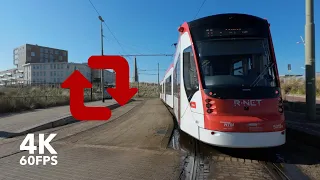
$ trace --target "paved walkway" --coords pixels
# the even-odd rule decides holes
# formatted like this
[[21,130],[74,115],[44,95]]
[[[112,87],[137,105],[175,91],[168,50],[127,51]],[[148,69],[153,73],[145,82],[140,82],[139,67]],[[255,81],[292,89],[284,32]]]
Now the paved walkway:
[[[135,101],[118,108],[113,111],[114,115],[110,121],[104,122],[89,122],[77,123],[69,127],[62,128],[56,132],[60,137],[50,144],[54,147],[58,154],[58,164],[54,166],[49,164],[53,161],[49,161],[46,165],[42,165],[26,166],[19,165],[19,159],[23,156],[28,156],[27,152],[13,153],[0,157],[0,179],[58,179],[68,179],[72,180],[77,179],[108,179],[112,180],[123,179],[155,179],[172,180],[179,179],[180,169],[180,155],[178,152],[164,148],[168,143],[173,126],[173,120],[170,113],[159,99],[153,99],[141,102]],[[8,144],[4,144],[0,146],[0,152],[7,150],[3,148]],[[81,133],[76,129],[82,129]],[[50,154],[46,150],[46,156]],[[91,127],[95,123],[96,127]]]
[[[9,133],[19,133],[38,126],[48,123],[56,121],[63,118],[71,116],[70,110],[70,106],[61,106],[59,107],[55,107],[44,109],[38,109],[33,111],[18,113],[13,113],[6,116],[0,117],[0,136]],[[106,100],[104,104],[100,101],[85,103],[88,106],[109,106],[117,103],[116,102],[116,101],[112,99],[113,100]]]

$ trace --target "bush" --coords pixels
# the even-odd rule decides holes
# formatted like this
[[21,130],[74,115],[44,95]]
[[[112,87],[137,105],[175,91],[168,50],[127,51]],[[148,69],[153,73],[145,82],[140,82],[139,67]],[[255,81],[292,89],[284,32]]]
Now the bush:
[[156,83],[147,83],[141,82],[139,83],[131,83],[131,87],[139,88],[138,89],[138,93],[133,97],[140,97],[151,98],[160,97],[160,95],[158,89],[158,84]]
[[[10,112],[17,111],[40,108],[43,108],[61,105],[65,105],[69,104],[69,89],[56,88],[52,87],[17,87],[15,88],[0,88],[0,113]],[[291,77],[289,78],[281,79],[281,90],[283,95],[290,94],[305,95],[305,84],[304,79]],[[138,93],[133,97],[155,98],[159,97],[159,88],[157,83],[147,83],[142,82],[138,83],[131,83],[130,86],[138,88],[139,89]],[[99,86],[95,85],[93,88],[93,100],[101,100],[101,92]],[[90,101],[90,89],[85,89],[84,92],[85,97],[85,101]],[[320,78],[317,78],[316,82],[317,90],[316,89],[317,96],[320,96]]]
[[[41,108],[45,108],[54,106],[65,105],[69,105],[69,89],[64,89],[56,87],[46,87],[44,86],[30,87],[20,87],[0,88],[0,113],[20,111]],[[139,95],[138,93],[133,97],[159,97],[159,94],[157,90],[158,86],[156,83],[139,83]],[[101,91],[98,85],[93,85],[93,100],[101,100]],[[84,92],[85,97],[85,101],[90,101],[91,89],[85,89]],[[138,87],[138,83],[132,83],[130,87]]]
[[[65,105],[69,105],[69,89],[56,88],[48,87],[18,87],[14,88],[0,88],[0,113],[4,113],[11,112],[27,110],[41,108],[45,108],[54,106]],[[96,90],[93,94],[93,100],[101,100],[101,93],[97,93]],[[90,89],[85,91],[85,101],[91,101],[90,94]]]

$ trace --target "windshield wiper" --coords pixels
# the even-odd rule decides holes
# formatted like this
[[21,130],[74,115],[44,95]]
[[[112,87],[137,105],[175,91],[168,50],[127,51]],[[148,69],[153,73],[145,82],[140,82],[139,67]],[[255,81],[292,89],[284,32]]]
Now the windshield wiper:
[[254,87],[255,86],[260,82],[261,78],[261,76],[263,76],[266,71],[273,67],[274,63],[272,62],[273,63],[269,63],[258,76],[253,82],[250,86],[250,87]]
[[264,75],[265,71],[268,70],[270,69],[268,68],[274,67],[272,66],[276,63],[272,62],[270,62],[270,57],[269,55],[270,55],[269,49],[268,47],[268,43],[265,39],[265,41],[263,41],[263,48],[265,53],[265,57],[266,56],[269,63],[258,76],[253,82],[250,86],[250,87],[254,86],[253,87],[257,85],[260,81],[261,80],[261,76]]

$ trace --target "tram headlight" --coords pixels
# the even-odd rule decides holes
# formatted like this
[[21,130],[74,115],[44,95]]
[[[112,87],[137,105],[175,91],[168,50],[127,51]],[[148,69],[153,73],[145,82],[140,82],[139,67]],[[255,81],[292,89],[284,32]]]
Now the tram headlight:
[[216,114],[216,109],[215,111],[216,107],[215,102],[213,99],[208,98],[206,99],[205,100],[205,105],[207,109],[208,110],[206,110],[208,114],[212,114],[210,113]]

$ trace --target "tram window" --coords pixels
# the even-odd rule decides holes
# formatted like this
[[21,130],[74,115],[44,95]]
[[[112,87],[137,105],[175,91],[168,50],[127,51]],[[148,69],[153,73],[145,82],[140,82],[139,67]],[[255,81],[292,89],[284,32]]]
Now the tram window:
[[163,90],[163,83],[161,86],[162,95],[164,93]]
[[190,46],[184,50],[183,53],[183,71],[184,83],[186,90],[187,95],[189,99],[190,100],[193,94],[199,89],[199,85],[196,68],[194,57],[191,46]]
[[166,79],[165,84],[165,88],[166,94],[171,95],[172,93],[171,89],[172,91],[171,86],[171,75]]
[[242,68],[242,61],[238,61],[234,63],[234,69]]
[[242,60],[238,61],[233,64],[233,75],[244,75],[243,71],[243,67]]
[[176,62],[173,74],[173,93],[177,98],[180,91],[180,55],[179,53],[177,60],[177,62]]
[[252,63],[251,58],[248,58],[248,68],[249,70],[252,69]]

